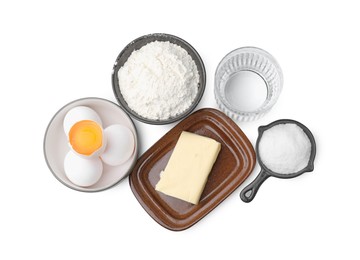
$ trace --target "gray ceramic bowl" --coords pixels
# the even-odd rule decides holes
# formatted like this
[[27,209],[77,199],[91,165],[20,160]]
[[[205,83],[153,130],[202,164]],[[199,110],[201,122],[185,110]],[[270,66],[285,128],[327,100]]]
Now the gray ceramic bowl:
[[[112,83],[114,94],[121,107],[128,112],[131,116],[140,121],[145,123],[157,125],[173,123],[185,117],[192,112],[200,101],[203,95],[205,89],[206,79],[206,75],[205,68],[203,62],[201,58],[195,49],[188,43],[182,39],[178,37],[172,35],[160,33],[156,33],[143,36],[136,39],[127,45],[121,52],[118,56],[114,65],[112,75]],[[197,67],[199,74],[199,84],[198,86],[199,90],[197,95],[194,101],[190,107],[184,112],[174,117],[164,120],[154,120],[143,117],[131,109],[128,105],[124,99],[120,90],[118,75],[118,71],[124,64],[128,59],[132,52],[139,49],[145,45],[149,43],[155,41],[168,41],[181,47],[187,51],[194,61]]]

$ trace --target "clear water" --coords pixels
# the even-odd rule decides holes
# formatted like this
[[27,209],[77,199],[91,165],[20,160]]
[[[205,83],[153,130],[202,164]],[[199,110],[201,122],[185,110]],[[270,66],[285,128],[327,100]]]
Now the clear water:
[[248,71],[244,70],[236,73],[227,81],[225,88],[225,97],[231,106],[236,109],[245,112],[249,112],[254,111],[261,107],[267,97],[267,86],[265,82],[262,77],[258,74],[252,71]]

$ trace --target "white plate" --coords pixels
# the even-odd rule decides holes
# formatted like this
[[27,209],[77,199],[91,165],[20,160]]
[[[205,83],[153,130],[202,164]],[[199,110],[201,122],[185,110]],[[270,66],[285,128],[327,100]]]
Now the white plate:
[[[85,191],[90,192],[101,191],[109,188],[116,184],[129,174],[133,167],[137,159],[138,151],[138,142],[136,129],[130,117],[116,104],[105,99],[97,98],[83,98],[69,103],[63,107],[54,115],[47,128],[44,139],[44,156],[49,168],[55,177],[62,183],[68,187],[80,191]],[[86,106],[91,108],[99,114],[103,124],[103,128],[113,124],[121,124],[129,128],[133,133],[135,140],[135,149],[132,155],[125,163],[118,166],[111,166],[104,164],[103,174],[100,180],[94,185],[87,187],[81,187],[74,184],[66,177],[63,164],[65,156],[70,149],[67,142],[67,138],[63,129],[63,121],[65,116],[68,111],[77,106]]]

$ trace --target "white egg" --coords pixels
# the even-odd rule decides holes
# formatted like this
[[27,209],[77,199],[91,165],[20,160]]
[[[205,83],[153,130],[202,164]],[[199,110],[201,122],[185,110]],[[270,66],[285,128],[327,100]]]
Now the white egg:
[[88,159],[79,156],[72,151],[69,151],[65,158],[64,163],[64,167],[65,173],[69,180],[76,185],[84,187],[90,186],[96,183],[101,177],[103,169],[103,164],[99,157]]
[[101,119],[97,113],[92,109],[88,107],[84,106],[77,106],[68,111],[66,115],[65,116],[63,123],[64,131],[67,136],[72,126],[76,123],[83,120],[90,120],[94,121],[100,125],[102,127],[102,123]]
[[107,145],[104,151],[101,156],[102,161],[105,163],[112,166],[116,166],[122,164],[128,160],[131,156],[133,154],[135,145],[134,136],[130,129],[122,125],[118,124],[115,124],[108,127],[104,130],[104,134],[107,140]]

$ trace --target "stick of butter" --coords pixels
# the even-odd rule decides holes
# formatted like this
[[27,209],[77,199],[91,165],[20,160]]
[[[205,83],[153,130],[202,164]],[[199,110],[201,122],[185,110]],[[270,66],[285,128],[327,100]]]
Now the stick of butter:
[[209,174],[216,160],[221,148],[221,144],[213,139],[195,134],[183,131],[180,136],[172,154],[166,167],[165,170],[160,173],[160,180],[156,185],[155,189],[165,194],[194,204],[198,204]]

